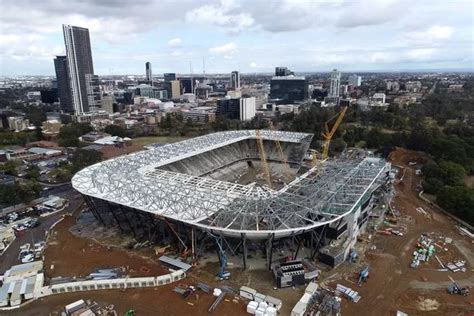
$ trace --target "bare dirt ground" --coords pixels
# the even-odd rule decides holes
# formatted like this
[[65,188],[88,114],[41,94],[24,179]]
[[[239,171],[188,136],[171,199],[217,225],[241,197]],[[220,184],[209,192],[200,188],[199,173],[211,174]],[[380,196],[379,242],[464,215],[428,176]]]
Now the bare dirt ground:
[[[396,195],[392,206],[402,214],[398,226],[406,225],[407,230],[403,237],[392,235],[376,235],[374,242],[376,249],[367,251],[363,264],[357,265],[352,269],[353,273],[333,283],[344,284],[359,292],[362,298],[358,303],[352,303],[343,298],[342,315],[395,315],[396,311],[400,310],[411,315],[424,315],[429,311],[429,315],[474,315],[474,294],[471,289],[470,296],[451,295],[447,293],[446,288],[450,283],[448,276],[452,277],[463,286],[474,285],[474,274],[472,258],[474,251],[473,243],[466,237],[460,236],[455,227],[455,222],[437,211],[419,199],[415,190],[421,179],[414,174],[417,166],[411,167],[407,166],[410,161],[423,162],[427,160],[419,153],[398,149],[390,157],[393,164],[403,167],[406,171],[400,170],[398,180],[404,172],[404,179],[395,183]],[[467,271],[455,273],[435,271],[441,267],[434,257],[427,263],[421,263],[417,269],[410,268],[413,252],[420,234],[432,232],[441,236],[453,238],[452,244],[443,244],[440,238],[438,243],[441,247],[436,249],[438,257],[445,263],[454,259],[462,259],[467,261]],[[370,266],[369,280],[360,287],[356,285],[357,274],[365,263]],[[426,216],[416,211],[416,207],[421,207],[429,214]]]
[[[357,246],[363,250],[375,245],[376,249],[367,251],[356,264],[344,263],[335,270],[324,271],[322,280],[330,278],[325,283],[334,289],[336,283],[344,284],[359,292],[362,298],[357,304],[342,299],[342,315],[395,315],[397,309],[413,315],[474,315],[474,293],[471,288],[471,296],[449,295],[446,291],[450,275],[462,285],[474,285],[474,244],[466,237],[460,236],[456,229],[454,221],[441,214],[419,199],[415,190],[420,180],[414,170],[419,166],[409,167],[408,163],[412,161],[422,163],[427,160],[421,154],[398,149],[390,158],[394,165],[402,167],[398,179],[404,174],[404,180],[395,182],[396,194],[392,207],[400,212],[401,216],[395,226],[407,228],[403,236],[387,235],[368,232]],[[55,233],[45,252],[45,271],[47,276],[85,276],[98,267],[110,267],[129,266],[128,274],[135,276],[159,275],[169,272],[157,263],[155,255],[136,250],[130,251],[100,244],[89,238],[78,237],[69,231],[76,221],[75,217],[68,217],[55,228]],[[193,295],[185,300],[172,290],[178,283],[162,287],[145,289],[93,291],[51,296],[34,302],[17,311],[8,313],[12,315],[58,315],[65,305],[77,299],[89,299],[109,304],[114,304],[120,315],[129,309],[134,309],[138,315],[204,315],[215,298],[198,290],[199,300]],[[195,285],[199,280],[215,286],[225,284],[237,289],[242,285],[248,285],[263,293],[283,299],[283,308],[280,315],[288,315],[303,293],[304,288],[275,290],[271,273],[265,269],[245,271],[235,268],[229,268],[232,274],[231,280],[219,284],[214,280],[219,264],[211,262],[195,268],[181,284]],[[437,254],[444,263],[456,259],[466,260],[467,271],[455,273],[435,271],[441,267],[434,258],[415,269],[409,267],[419,234],[434,232],[441,248],[437,248]],[[220,303],[214,315],[246,315],[244,299],[233,303],[234,295],[227,295],[227,301]],[[367,263],[370,267],[370,278],[360,287],[356,286],[358,272]],[[446,243],[436,236],[452,238],[452,243]],[[415,210],[421,206],[428,214],[424,215]],[[367,237],[371,233],[373,238],[369,241]]]
[[81,238],[76,236],[69,231],[70,227],[75,224],[75,217],[69,216],[57,225],[45,251],[45,273],[47,277],[74,277],[86,276],[91,273],[94,269],[102,267],[126,267],[128,276],[155,276],[170,273],[156,262],[137,253],[120,249],[104,246],[89,239]]

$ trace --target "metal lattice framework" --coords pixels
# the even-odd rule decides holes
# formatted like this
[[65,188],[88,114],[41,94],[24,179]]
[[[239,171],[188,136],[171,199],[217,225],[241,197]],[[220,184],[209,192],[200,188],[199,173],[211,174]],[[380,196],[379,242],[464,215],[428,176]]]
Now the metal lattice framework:
[[[313,168],[278,191],[259,185],[244,185],[158,169],[161,166],[241,141],[256,138],[255,130],[221,132],[199,137],[102,162],[81,170],[72,179],[73,187],[83,194],[176,220],[205,230],[217,232],[224,235],[239,237],[244,232],[248,238],[265,238],[272,234],[276,237],[282,237],[303,232],[339,219],[357,208],[380,181],[384,171],[388,170],[388,165],[384,160],[376,158],[368,158],[328,160]],[[263,139],[274,141],[276,137],[281,142],[299,143],[312,139],[312,134],[260,130]]]

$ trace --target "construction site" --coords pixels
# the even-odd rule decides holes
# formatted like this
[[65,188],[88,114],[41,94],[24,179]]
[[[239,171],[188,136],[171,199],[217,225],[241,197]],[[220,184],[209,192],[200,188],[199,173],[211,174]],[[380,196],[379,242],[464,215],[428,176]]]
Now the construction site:
[[59,315],[69,303],[80,300],[81,311],[92,310],[92,306],[103,306],[101,314],[151,315],[164,314],[177,315],[214,313],[218,315],[421,315],[429,312],[434,315],[456,315],[473,313],[474,302],[468,292],[474,281],[473,235],[470,228],[457,222],[420,194],[420,168],[429,159],[421,153],[395,149],[386,160],[368,151],[354,148],[346,150],[335,158],[328,158],[330,141],[345,113],[344,108],[323,135],[322,151],[310,150],[313,134],[268,130],[246,130],[214,133],[107,160],[83,169],[74,176],[72,184],[84,201],[50,231],[44,254],[44,284],[35,300],[8,312],[13,315],[46,314]]

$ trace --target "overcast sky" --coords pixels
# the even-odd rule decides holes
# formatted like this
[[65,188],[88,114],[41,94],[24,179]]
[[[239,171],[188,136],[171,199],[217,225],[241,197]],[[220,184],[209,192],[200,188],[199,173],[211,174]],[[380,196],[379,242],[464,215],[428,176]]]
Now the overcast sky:
[[70,24],[90,29],[95,72],[100,75],[115,74],[144,74],[146,61],[151,61],[154,75],[165,72],[189,73],[191,64],[195,73],[202,73],[204,60],[207,73],[238,71],[246,73],[273,71],[274,66],[286,66],[296,71],[325,71],[335,68],[345,71],[444,69],[473,69],[474,43],[474,1],[470,0],[282,0],[92,0],[71,1],[60,0],[2,0],[0,11],[0,75],[54,75],[53,56],[64,54],[64,44],[61,24]]

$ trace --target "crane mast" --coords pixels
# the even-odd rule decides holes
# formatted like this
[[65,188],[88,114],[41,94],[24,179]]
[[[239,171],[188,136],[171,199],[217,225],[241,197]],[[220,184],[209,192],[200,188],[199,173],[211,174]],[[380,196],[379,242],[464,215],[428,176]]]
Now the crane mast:
[[276,134],[276,131],[272,122],[273,121],[269,121],[268,126],[269,128],[272,132],[274,136],[274,140],[282,162],[283,163],[284,171],[285,176],[287,180],[291,180],[291,172],[290,167],[288,161],[288,159],[284,153],[282,149],[281,144]]
[[271,188],[271,181],[269,169],[264,149],[262,136],[261,135],[260,130],[255,130],[257,144],[258,146],[258,150],[264,174],[264,176],[268,186]]

